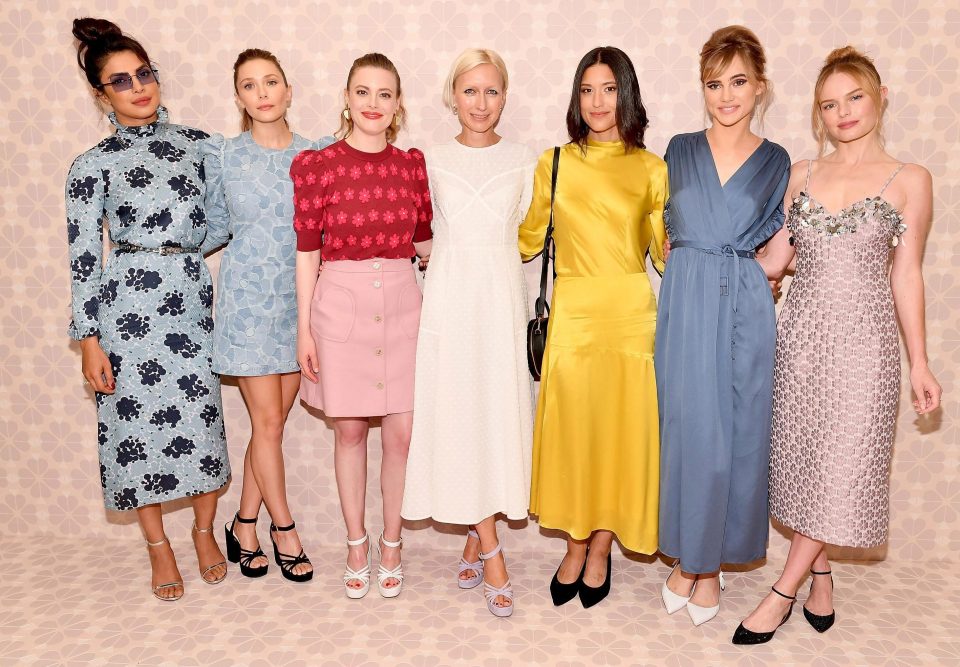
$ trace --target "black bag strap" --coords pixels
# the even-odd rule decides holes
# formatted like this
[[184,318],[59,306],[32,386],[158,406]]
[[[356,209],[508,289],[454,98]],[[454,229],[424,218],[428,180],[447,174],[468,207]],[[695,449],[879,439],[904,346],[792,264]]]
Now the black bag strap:
[[554,205],[560,154],[560,147],[554,147],[551,182],[550,215],[544,241],[539,295],[535,303],[535,314],[538,319],[543,318],[549,311],[546,296],[548,277],[548,269],[551,257],[555,257],[555,245],[553,240],[554,220]]

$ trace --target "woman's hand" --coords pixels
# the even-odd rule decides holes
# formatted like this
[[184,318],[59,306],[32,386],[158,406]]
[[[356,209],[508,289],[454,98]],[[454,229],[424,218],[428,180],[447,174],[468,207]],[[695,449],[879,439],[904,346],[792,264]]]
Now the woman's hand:
[[318,377],[319,367],[316,344],[311,332],[302,332],[298,332],[297,343],[297,358],[303,375],[314,384],[318,383]]
[[101,347],[97,336],[91,336],[80,341],[82,353],[82,374],[88,384],[98,393],[111,394],[115,393],[115,380],[113,374],[111,361]]
[[942,391],[941,387],[926,364],[911,368],[910,379],[914,396],[913,405],[918,415],[928,414],[938,408],[941,403]]
[[663,246],[663,250],[664,262],[666,262],[671,251],[671,243],[669,238],[664,240]]
[[418,267],[421,272],[425,272],[429,262],[430,256],[429,254],[419,258],[419,262]]

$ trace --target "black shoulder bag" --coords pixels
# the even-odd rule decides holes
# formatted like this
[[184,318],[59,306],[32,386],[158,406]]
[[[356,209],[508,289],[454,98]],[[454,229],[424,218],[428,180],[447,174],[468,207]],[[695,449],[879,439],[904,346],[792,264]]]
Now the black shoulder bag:
[[547,337],[549,308],[546,297],[548,277],[548,269],[551,257],[555,255],[555,245],[553,240],[554,218],[554,204],[559,162],[560,148],[555,146],[553,158],[550,206],[550,215],[544,241],[539,295],[535,302],[535,317],[527,323],[527,358],[529,370],[535,381],[540,381],[543,360]]

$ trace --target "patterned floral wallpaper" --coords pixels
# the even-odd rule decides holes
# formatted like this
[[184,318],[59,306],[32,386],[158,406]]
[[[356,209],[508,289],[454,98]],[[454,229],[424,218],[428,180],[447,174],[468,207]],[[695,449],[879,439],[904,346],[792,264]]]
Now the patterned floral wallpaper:
[[[891,93],[885,131],[890,151],[899,158],[924,164],[934,176],[935,219],[925,258],[929,355],[945,391],[945,408],[932,419],[917,420],[903,392],[892,479],[892,525],[887,557],[895,560],[957,559],[960,552],[960,461],[955,393],[960,355],[960,150],[960,8],[947,1],[747,0],[736,3],[683,0],[665,5],[630,1],[507,0],[322,3],[290,0],[214,3],[195,0],[93,0],[74,2],[13,0],[0,7],[0,281],[0,531],[10,534],[136,535],[132,516],[104,512],[98,480],[93,398],[81,383],[79,349],[67,339],[69,276],[66,255],[63,184],[71,159],[107,134],[109,123],[98,115],[76,63],[70,36],[70,20],[79,15],[106,16],[143,41],[161,70],[163,96],[174,121],[229,134],[238,132],[238,116],[232,98],[231,64],[238,51],[254,45],[277,53],[295,89],[290,117],[295,130],[311,139],[335,130],[347,68],[356,56],[375,49],[393,57],[401,73],[411,123],[398,143],[422,147],[451,138],[458,127],[439,99],[450,60],[464,47],[478,45],[498,49],[508,64],[512,79],[501,133],[541,151],[564,138],[563,119],[574,69],[580,56],[592,46],[609,43],[625,49],[635,62],[650,115],[649,149],[660,154],[672,134],[700,129],[705,121],[697,79],[697,50],[713,29],[734,22],[752,27],[766,44],[776,100],[766,119],[764,134],[787,148],[794,160],[812,156],[815,146],[807,118],[813,80],[821,60],[831,48],[851,42],[874,56]],[[332,431],[297,405],[287,428],[286,456],[292,508],[307,546],[344,540],[332,470]],[[223,388],[230,450],[238,472],[249,424],[235,385]],[[449,529],[408,531],[408,540],[452,548],[460,541]],[[543,547],[535,522],[506,538],[516,547]],[[224,496],[219,517],[225,520],[237,504],[240,484],[234,483]],[[170,533],[185,535],[191,521],[187,511],[168,516]],[[379,511],[371,502],[367,515],[371,531],[380,527]],[[770,551],[782,553],[787,542],[774,531]],[[371,442],[371,473],[378,467],[378,443]]]

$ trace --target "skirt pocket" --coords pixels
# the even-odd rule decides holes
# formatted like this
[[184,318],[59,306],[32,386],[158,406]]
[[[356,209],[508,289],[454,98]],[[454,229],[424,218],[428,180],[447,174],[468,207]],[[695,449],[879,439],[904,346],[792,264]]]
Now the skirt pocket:
[[329,341],[342,343],[348,341],[354,325],[356,314],[356,306],[353,294],[349,290],[334,284],[322,284],[318,286],[319,298],[315,297],[312,308],[311,319],[312,328],[317,336]]

